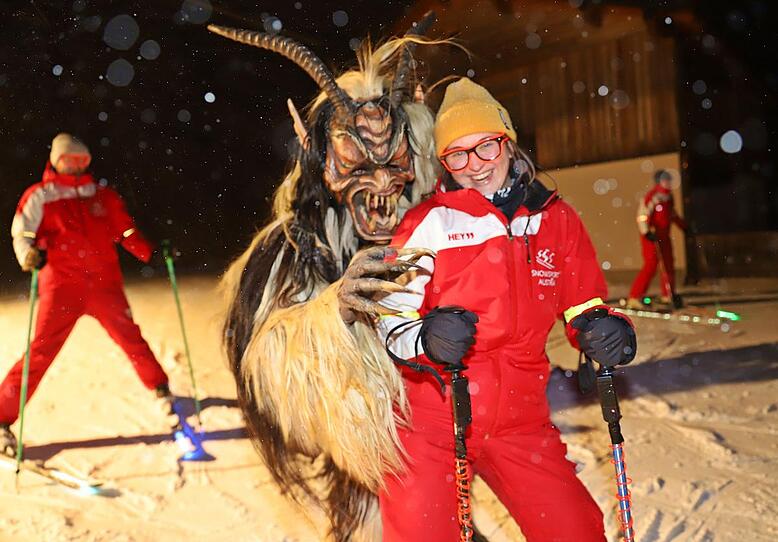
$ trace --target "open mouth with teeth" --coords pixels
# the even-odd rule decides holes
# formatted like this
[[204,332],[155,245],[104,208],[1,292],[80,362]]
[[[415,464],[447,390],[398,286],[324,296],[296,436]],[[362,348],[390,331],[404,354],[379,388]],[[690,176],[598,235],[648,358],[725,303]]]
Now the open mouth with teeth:
[[367,189],[356,192],[351,199],[352,213],[356,223],[356,228],[361,237],[372,240],[389,240],[399,222],[398,207],[398,202],[402,192],[402,186],[394,186],[390,190],[379,193],[375,193]]
[[476,175],[470,175],[470,181],[478,185],[485,185],[491,182],[493,170],[491,169]]

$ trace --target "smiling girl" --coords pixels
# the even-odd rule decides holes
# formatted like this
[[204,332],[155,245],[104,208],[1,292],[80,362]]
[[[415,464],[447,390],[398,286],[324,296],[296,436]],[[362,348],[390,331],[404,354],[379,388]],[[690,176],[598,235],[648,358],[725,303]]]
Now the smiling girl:
[[[551,423],[546,391],[550,365],[545,350],[548,334],[557,319],[563,319],[572,344],[603,365],[626,364],[634,358],[637,341],[630,321],[605,307],[606,285],[591,242],[576,211],[534,178],[534,166],[517,145],[517,135],[507,111],[486,89],[464,78],[448,86],[434,126],[438,159],[446,170],[436,194],[406,214],[393,239],[393,246],[431,249],[438,255],[418,260],[423,269],[409,279],[406,292],[392,294],[381,302],[398,313],[382,320],[379,327],[393,352],[430,368],[442,365],[467,370],[472,404],[472,423],[467,438],[468,459],[474,473],[480,475],[511,513],[529,542],[604,542],[603,514],[575,473],[557,428]],[[408,457],[405,473],[387,476],[385,489],[380,495],[385,541],[448,542],[459,539],[450,394],[444,393],[429,371],[415,372],[404,366],[403,375],[412,414],[411,426],[400,432]],[[391,333],[398,325],[420,318],[421,325],[407,325],[402,332]]]

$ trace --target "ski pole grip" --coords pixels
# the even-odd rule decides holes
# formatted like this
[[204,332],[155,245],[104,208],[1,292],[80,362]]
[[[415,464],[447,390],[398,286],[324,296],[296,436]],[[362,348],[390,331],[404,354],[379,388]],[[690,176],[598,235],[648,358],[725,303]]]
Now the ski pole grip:
[[469,426],[472,421],[471,405],[469,389],[469,383],[467,378],[458,374],[460,373],[454,373],[451,384],[454,404],[454,412],[455,420],[459,426],[465,429]]
[[603,367],[599,372],[597,376],[597,387],[602,409],[603,419],[607,422],[611,438],[612,444],[620,444],[624,442],[620,427],[619,421],[621,417],[618,401],[613,382],[612,371],[609,367]]
[[452,372],[451,384],[452,390],[452,400],[455,431],[455,444],[457,457],[462,458],[466,458],[465,435],[467,428],[472,422],[471,402],[467,378],[461,375],[459,371]]

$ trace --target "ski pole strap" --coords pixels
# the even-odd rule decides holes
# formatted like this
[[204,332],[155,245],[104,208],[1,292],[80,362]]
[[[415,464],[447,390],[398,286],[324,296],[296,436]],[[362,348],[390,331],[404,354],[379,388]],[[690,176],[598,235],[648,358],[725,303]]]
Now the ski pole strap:
[[588,356],[584,356],[583,352],[579,352],[579,363],[577,373],[579,392],[583,395],[589,394],[594,388],[596,384],[596,374],[592,361]]
[[[442,393],[445,393],[445,383],[439,373],[433,368],[427,365],[417,362],[404,359],[399,356],[392,351],[389,345],[389,341],[395,333],[405,328],[409,328],[416,325],[421,325],[422,319],[410,320],[399,324],[392,328],[387,335],[385,342],[385,350],[394,363],[403,366],[408,367],[418,372],[422,372],[432,375],[441,387]],[[420,333],[416,338],[414,345],[414,357],[419,358],[419,353]]]
[[31,273],[30,296],[30,301],[28,321],[26,348],[22,374],[21,388],[19,402],[19,433],[18,444],[16,454],[16,472],[17,478],[20,471],[23,458],[23,434],[25,409],[28,391],[29,371],[33,322],[33,318],[38,289],[38,268],[33,268]]
[[624,441],[621,431],[619,421],[621,417],[618,401],[614,386],[612,377],[613,373],[611,368],[607,367],[603,367],[597,375],[597,387],[602,409],[603,419],[607,422],[612,444],[622,444]]

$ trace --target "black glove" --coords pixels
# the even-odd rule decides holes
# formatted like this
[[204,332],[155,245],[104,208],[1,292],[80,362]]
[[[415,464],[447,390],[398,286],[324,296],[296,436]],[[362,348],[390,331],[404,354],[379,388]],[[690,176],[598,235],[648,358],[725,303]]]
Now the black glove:
[[423,349],[429,359],[437,363],[449,365],[455,368],[463,368],[462,361],[469,348],[475,343],[476,324],[479,320],[477,315],[459,306],[446,306],[435,308],[425,315],[422,322],[420,332],[420,338]]
[[610,314],[606,309],[594,309],[579,315],[570,322],[571,326],[579,331],[576,337],[580,350],[586,355],[602,365],[610,367],[627,364],[635,358],[637,345],[635,331],[628,321],[618,316]]
[[31,247],[27,253],[24,261],[21,266],[22,270],[26,272],[35,269],[40,270],[47,262],[47,251],[36,247]]
[[644,237],[651,242],[655,242],[657,241],[657,237],[655,233],[656,232],[650,231],[647,233],[646,233]]

